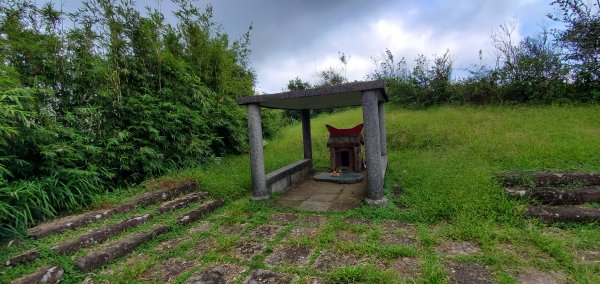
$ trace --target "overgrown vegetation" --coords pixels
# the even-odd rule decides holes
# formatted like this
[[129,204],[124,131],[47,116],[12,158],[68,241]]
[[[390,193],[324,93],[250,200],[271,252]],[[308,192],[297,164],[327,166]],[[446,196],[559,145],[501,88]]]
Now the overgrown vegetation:
[[[132,1],[89,0],[84,2],[80,10],[72,14],[66,14],[55,9],[52,4],[37,6],[30,1],[11,1],[0,4],[0,222],[0,236],[23,229],[36,220],[88,204],[94,194],[123,183],[136,182],[177,168],[195,165],[216,156],[242,152],[246,146],[245,112],[235,104],[234,97],[253,93],[254,75],[248,64],[251,26],[239,40],[232,41],[213,20],[211,6],[199,11],[189,0],[174,1],[179,9],[175,12],[176,24],[167,23],[161,11],[150,8],[144,13],[136,10]],[[273,133],[277,119],[273,113],[267,113],[265,124],[265,135]]]

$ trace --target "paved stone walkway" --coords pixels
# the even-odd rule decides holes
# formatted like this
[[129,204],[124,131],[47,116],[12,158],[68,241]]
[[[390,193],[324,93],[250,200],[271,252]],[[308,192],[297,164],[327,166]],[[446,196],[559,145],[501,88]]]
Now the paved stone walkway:
[[279,207],[296,209],[304,211],[313,211],[317,212],[332,211],[346,211],[358,208],[366,194],[367,183],[365,178],[362,182],[351,184],[340,184],[328,182],[315,181],[311,179],[305,180],[285,190],[275,203]]

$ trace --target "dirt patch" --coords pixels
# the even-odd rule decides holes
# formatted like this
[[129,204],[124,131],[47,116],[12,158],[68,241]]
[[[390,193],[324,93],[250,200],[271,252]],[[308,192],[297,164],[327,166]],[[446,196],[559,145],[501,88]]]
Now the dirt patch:
[[165,241],[159,244],[155,249],[155,251],[160,252],[168,251],[172,249],[182,243],[191,239],[191,237],[182,237],[178,238]]
[[264,251],[265,247],[265,245],[261,243],[253,242],[245,242],[238,245],[234,248],[234,256],[242,260],[248,260],[260,254]]
[[518,283],[523,284],[564,284],[568,283],[566,277],[560,273],[552,271],[553,272],[546,272],[533,269],[529,269],[518,273],[515,277]]
[[577,250],[575,253],[576,259],[584,263],[593,264],[599,264],[600,262],[600,251],[586,250]]
[[290,223],[295,221],[299,219],[299,216],[295,214],[287,213],[275,213],[270,216],[269,219],[271,222],[282,223]]
[[439,253],[445,254],[447,256],[467,255],[482,252],[478,245],[470,241],[464,242],[446,242],[437,247],[436,250]]
[[422,274],[421,265],[421,261],[416,258],[408,257],[404,257],[399,259],[392,262],[390,266],[398,272],[404,277],[411,278],[419,278]]
[[492,279],[491,274],[488,267],[479,264],[471,263],[450,263],[447,265],[447,269],[450,279],[450,283],[462,283],[485,284],[493,284],[494,282]]
[[338,231],[336,234],[336,241],[345,242],[349,242],[360,243],[365,242],[366,239],[364,234],[357,234],[352,232],[344,231]]
[[278,225],[262,225],[254,229],[251,233],[250,231],[249,237],[253,238],[264,239],[272,240],[277,234],[283,230],[283,227]]
[[416,247],[418,242],[415,238],[405,236],[401,236],[397,234],[391,233],[387,233],[382,236],[381,241],[380,243],[385,246],[390,246],[394,245],[398,246],[415,247]]
[[306,238],[312,239],[316,237],[318,234],[318,229],[313,227],[295,227],[297,228],[293,228],[290,232],[290,233],[283,239],[287,241],[295,239]]
[[266,264],[271,265],[288,264],[296,266],[300,266],[308,263],[311,252],[312,254],[312,249],[306,246],[280,246],[275,248],[273,252],[265,261]]
[[319,227],[327,223],[328,222],[328,218],[324,216],[316,215],[310,215],[308,216],[304,216],[299,219],[299,224],[303,226]]
[[326,284],[326,282],[324,279],[317,277],[308,277],[301,279],[297,282],[300,284]]
[[140,280],[144,281],[148,281],[164,283],[169,283],[182,273],[184,272],[196,264],[195,262],[190,261],[186,261],[180,258],[170,258],[162,263],[149,269],[144,272],[140,278]]
[[367,258],[360,257],[356,255],[344,253],[337,251],[325,251],[318,257],[314,265],[315,269],[323,271],[330,271],[334,269],[339,267],[350,266],[369,263]]
[[266,270],[257,269],[252,271],[252,273],[245,279],[244,284],[283,284],[292,283],[297,277],[292,275],[284,274]]
[[188,233],[191,234],[195,234],[207,232],[211,229],[212,225],[209,221],[201,221],[199,224],[189,229]]
[[244,267],[236,264],[224,264],[220,265],[214,266],[203,269],[195,273],[184,283],[189,284],[226,283],[231,283],[238,279],[241,273],[242,273],[248,269]]

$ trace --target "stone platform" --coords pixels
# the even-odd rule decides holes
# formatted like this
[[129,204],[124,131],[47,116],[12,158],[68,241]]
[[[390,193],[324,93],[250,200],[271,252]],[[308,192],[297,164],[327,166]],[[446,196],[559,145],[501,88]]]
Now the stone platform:
[[345,173],[342,173],[338,176],[333,176],[329,173],[318,173],[312,178],[316,181],[329,182],[343,184],[350,184],[357,183],[362,181],[364,176],[362,173],[348,172],[349,173],[343,172]]
[[297,209],[305,211],[347,211],[359,207],[365,196],[367,187],[366,177],[361,182],[350,184],[340,184],[328,182],[317,181],[309,179],[300,182],[284,191],[281,195],[275,202],[276,206]]

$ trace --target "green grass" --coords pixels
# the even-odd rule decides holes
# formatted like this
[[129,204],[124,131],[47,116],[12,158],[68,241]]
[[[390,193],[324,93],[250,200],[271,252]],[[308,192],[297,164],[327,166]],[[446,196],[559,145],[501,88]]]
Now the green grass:
[[[330,220],[315,239],[301,239],[294,242],[312,247],[316,254],[331,249],[352,253],[387,263],[400,256],[417,256],[422,262],[423,276],[418,281],[425,283],[446,283],[445,260],[435,249],[439,244],[452,240],[468,240],[476,243],[482,248],[482,253],[466,257],[456,257],[455,261],[474,262],[490,266],[494,279],[500,283],[514,283],[515,272],[528,268],[559,271],[575,283],[600,283],[600,265],[581,264],[573,258],[575,249],[600,249],[600,229],[594,224],[581,225],[563,224],[556,228],[521,217],[526,203],[507,198],[494,175],[505,170],[532,170],[600,172],[600,106],[549,106],[542,107],[442,107],[425,110],[409,110],[390,107],[386,110],[389,162],[385,191],[390,203],[385,207],[361,207],[350,212],[325,214]],[[214,197],[226,199],[227,206],[207,218],[214,224],[210,232],[190,236],[190,240],[166,253],[155,252],[154,247],[164,240],[187,236],[188,227],[180,227],[137,249],[135,253],[145,255],[144,260],[131,265],[123,265],[127,260],[118,261],[105,268],[117,271],[113,276],[105,275],[99,270],[90,275],[81,274],[72,266],[70,257],[50,255],[32,265],[7,269],[0,277],[0,282],[13,279],[47,263],[63,263],[67,272],[65,283],[80,282],[87,277],[97,280],[136,282],[143,271],[169,257],[178,256],[191,261],[198,261],[197,265],[176,279],[177,284],[199,269],[213,263],[240,262],[228,255],[229,248],[242,241],[240,237],[225,235],[216,230],[219,225],[242,222],[250,224],[248,230],[268,222],[268,215],[283,210],[274,207],[271,202],[257,203],[249,200],[250,186],[249,159],[246,154],[218,159],[211,163],[163,177],[159,180],[193,179]],[[309,266],[298,268],[284,266],[274,269],[294,273],[303,278],[318,276],[336,283],[364,282],[369,283],[394,283],[404,281],[394,271],[378,269],[368,265],[337,269],[329,273],[322,273]],[[379,222],[390,219],[401,220],[416,225],[419,248],[380,246],[378,239],[382,233],[379,228],[356,225],[348,228],[340,221],[346,216],[359,216]],[[301,130],[299,124],[281,129],[265,146],[265,166],[267,173],[302,158]],[[324,125],[331,124],[337,127],[350,127],[362,122],[361,109],[351,109],[346,111],[312,119],[314,167],[325,169],[328,165],[327,132]],[[20,251],[34,246],[48,249],[52,243],[80,234],[89,228],[115,222],[126,216],[152,211],[153,206],[111,218],[95,225],[38,241],[27,241],[22,245],[0,250],[0,261]],[[122,191],[98,197],[97,204],[113,204],[125,202],[145,189],[141,186],[129,191]],[[189,254],[193,246],[207,238],[216,239],[215,249],[201,259]],[[364,235],[366,243],[358,244],[336,241],[336,234],[340,229]],[[191,208],[185,208],[159,217],[125,234],[146,229],[159,222],[172,223],[174,217]],[[274,240],[266,242],[270,251],[295,224],[287,224],[284,231]],[[241,263],[247,267],[265,268],[262,257]],[[503,250],[499,245],[510,245],[518,250],[518,255]],[[394,197],[391,188],[401,186],[405,194]],[[75,254],[80,255],[94,248],[85,248]]]

